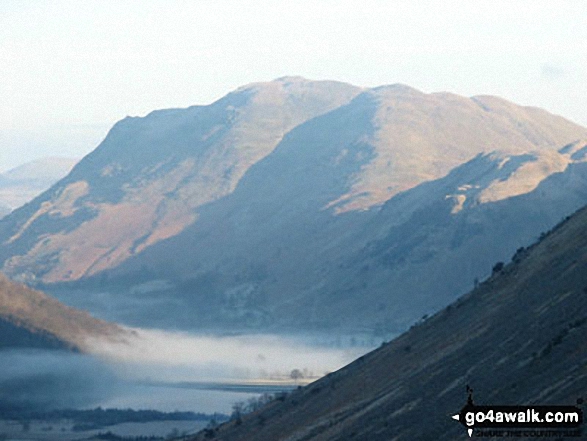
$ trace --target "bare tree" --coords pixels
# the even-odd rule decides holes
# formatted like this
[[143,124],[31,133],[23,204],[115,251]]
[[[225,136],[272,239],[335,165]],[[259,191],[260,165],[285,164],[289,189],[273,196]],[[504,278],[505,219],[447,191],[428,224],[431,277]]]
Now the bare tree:
[[235,402],[232,407],[232,411],[231,420],[235,421],[237,425],[242,423],[242,417],[245,407],[245,403],[243,402]]
[[303,372],[298,369],[293,369],[290,374],[290,379],[291,377],[294,381],[296,385],[300,379],[304,378]]

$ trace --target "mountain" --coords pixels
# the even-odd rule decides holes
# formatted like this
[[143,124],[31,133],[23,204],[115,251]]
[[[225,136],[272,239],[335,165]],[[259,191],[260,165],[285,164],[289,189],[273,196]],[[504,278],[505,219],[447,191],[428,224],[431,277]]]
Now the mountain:
[[0,273],[0,349],[13,348],[37,348],[66,349],[85,352],[89,350],[88,339],[97,339],[116,340],[122,337],[126,333],[120,327],[94,318],[87,313],[70,308],[41,292],[30,289],[24,285],[12,282]]
[[262,409],[226,424],[213,432],[203,432],[192,440],[214,439],[220,441],[243,440],[253,441],[302,440],[308,441],[367,440],[443,440],[468,438],[463,426],[451,418],[467,402],[466,385],[473,387],[475,405],[572,405],[587,392],[587,347],[585,343],[587,320],[587,209],[583,209],[543,237],[539,243],[517,253],[513,261],[469,293],[438,313],[414,326],[407,332],[342,369],[267,405]]
[[48,157],[29,162],[0,174],[0,217],[32,200],[68,174],[78,159],[57,157]]
[[4,251],[2,255],[5,271],[12,277],[19,275],[24,280],[40,278],[49,282],[77,279],[116,265],[154,243],[177,234],[197,219],[200,206],[230,193],[250,166],[271,152],[289,130],[305,121],[346,103],[360,92],[359,88],[336,82],[311,82],[295,78],[284,78],[270,83],[248,85],[210,105],[153,112],[144,118],[126,118],[115,125],[97,149],[82,160],[68,176],[28,206],[6,218],[0,228]]
[[586,202],[583,147],[587,129],[539,109],[514,105],[500,98],[485,96],[467,98],[447,93],[426,94],[401,84],[364,90],[345,84],[288,77],[242,87],[211,105],[154,112],[144,118],[128,118],[116,124],[101,145],[50,190],[0,221],[0,261],[9,277],[41,286],[70,303],[127,323],[177,327],[270,330],[329,329],[386,334],[402,331],[423,314],[435,311],[469,289],[476,279],[484,278],[496,261],[505,259]]
[[[325,119],[344,120],[335,113],[346,111],[352,103],[294,129],[272,154],[252,167],[232,194],[200,209],[198,221],[176,236],[156,245],[95,279],[102,291],[119,282],[135,289],[157,282],[164,288],[152,293],[173,300],[164,311],[173,311],[174,323],[186,326],[237,327],[283,331],[339,329],[349,333],[374,332],[383,336],[401,332],[421,316],[435,311],[470,289],[476,279],[486,278],[495,262],[509,258],[519,248],[533,242],[542,232],[587,203],[587,169],[581,152],[586,143],[578,141],[559,148],[503,149],[498,152],[478,154],[440,179],[425,182],[398,193],[379,206],[339,212],[331,203],[350,190],[345,186],[364,170],[361,159],[349,158],[346,164],[336,160],[354,139],[343,127],[356,128],[347,122],[328,130]],[[328,145],[310,144],[321,133],[336,133],[341,139],[328,138]],[[139,306],[135,320],[142,314],[153,316]],[[308,124],[315,130],[306,134]],[[303,152],[300,146],[310,146]]]

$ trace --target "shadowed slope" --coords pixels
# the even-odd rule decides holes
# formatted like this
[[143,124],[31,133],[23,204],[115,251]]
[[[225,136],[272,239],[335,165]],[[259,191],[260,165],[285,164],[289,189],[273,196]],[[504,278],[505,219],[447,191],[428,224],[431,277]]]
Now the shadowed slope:
[[[576,155],[585,143],[570,144],[564,152],[545,150],[513,155],[503,152],[480,155],[450,172],[446,177],[422,184],[393,197],[378,210],[342,213],[336,216],[323,207],[340,189],[340,183],[327,171],[321,174],[301,161],[281,160],[291,146],[300,144],[292,133],[271,157],[254,167],[231,196],[203,208],[199,222],[178,237],[159,244],[118,269],[120,278],[111,280],[136,286],[150,279],[169,281],[163,295],[181,302],[186,313],[173,310],[174,322],[183,326],[271,328],[282,330],[338,329],[349,333],[366,332],[383,336],[403,331],[424,314],[430,314],[471,289],[475,279],[485,279],[496,261],[509,259],[518,248],[529,244],[562,219],[587,203],[587,163]],[[338,169],[347,168],[349,175],[362,168],[349,152],[344,163],[337,163]],[[326,147],[313,144],[312,155],[328,154]],[[272,181],[263,180],[264,170],[278,170]],[[324,161],[309,161],[325,171]],[[347,139],[348,131],[340,130],[340,141]],[[359,155],[366,150],[356,147],[355,154]],[[356,128],[362,121],[355,117]]]

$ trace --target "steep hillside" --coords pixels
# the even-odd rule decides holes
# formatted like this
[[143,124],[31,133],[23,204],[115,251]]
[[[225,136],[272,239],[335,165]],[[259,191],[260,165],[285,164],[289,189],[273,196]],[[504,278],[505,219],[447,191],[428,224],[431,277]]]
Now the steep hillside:
[[115,125],[97,149],[81,161],[68,176],[43,195],[5,219],[0,224],[1,257],[6,274],[31,282],[39,278],[51,282],[77,279],[114,266],[158,241],[176,235],[197,219],[200,206],[230,193],[248,168],[271,152],[287,132],[298,124],[346,103],[360,92],[359,88],[337,82],[312,82],[297,78],[283,78],[270,83],[253,84],[239,89],[210,105],[153,112],[144,118],[126,118]]
[[89,349],[87,342],[88,338],[97,339],[109,339],[116,340],[124,337],[125,331],[115,325],[93,318],[87,313],[66,306],[38,291],[32,290],[21,284],[12,282],[0,273],[0,348],[58,348],[85,351]]
[[543,238],[540,243],[517,253],[513,261],[465,296],[396,339],[338,371],[292,394],[282,401],[276,400],[259,411],[222,426],[213,434],[202,433],[197,439],[265,441],[408,440],[443,440],[467,438],[464,428],[449,417],[459,411],[466,401],[465,386],[469,385],[475,390],[475,404],[507,405],[546,404],[572,405],[587,392],[587,348],[585,341],[587,324],[587,209],[583,209]]
[[9,210],[5,214],[23,205],[39,195],[68,174],[77,161],[77,159],[56,157],[49,157],[29,162],[0,174],[0,218],[3,214],[4,207]]
[[[154,288],[151,294],[174,300],[158,311],[173,314],[175,324],[191,326],[266,328],[285,331],[335,329],[350,333],[365,332],[388,335],[402,331],[423,315],[436,311],[473,287],[475,282],[486,277],[496,261],[509,259],[518,249],[531,243],[565,216],[587,204],[587,164],[582,156],[572,153],[582,149],[586,143],[575,143],[557,151],[546,150],[513,155],[504,152],[481,155],[456,168],[443,178],[422,184],[395,196],[378,209],[334,215],[329,211],[320,209],[335,193],[326,185],[301,179],[288,187],[273,183],[267,186],[257,172],[262,167],[281,170],[284,182],[294,178],[285,167],[268,163],[270,158],[252,170],[230,197],[202,209],[199,221],[179,236],[157,245],[118,269],[120,275],[111,279],[97,279],[99,289],[107,289],[110,283],[127,283],[136,291],[157,280],[161,289]],[[138,320],[141,314],[152,315],[140,307],[134,311]],[[288,202],[279,204],[278,197]]]
[[[344,317],[358,328],[363,324],[374,323],[376,328],[385,333],[404,330],[422,315],[434,312],[471,289],[476,283],[489,275],[495,262],[510,259],[520,247],[528,246],[565,216],[587,204],[587,164],[582,157],[575,156],[567,149],[587,146],[584,142],[574,144],[558,152],[537,152],[514,156],[497,153],[482,155],[455,169],[443,179],[424,184],[386,203],[381,210],[357,235],[347,242],[347,253],[341,257],[330,254],[322,260],[335,259],[338,265],[336,270],[323,269],[323,289],[329,293],[315,301],[316,310],[327,311],[331,321]],[[329,298],[338,298],[336,303],[329,302]],[[304,312],[300,310],[292,316],[299,316]]]

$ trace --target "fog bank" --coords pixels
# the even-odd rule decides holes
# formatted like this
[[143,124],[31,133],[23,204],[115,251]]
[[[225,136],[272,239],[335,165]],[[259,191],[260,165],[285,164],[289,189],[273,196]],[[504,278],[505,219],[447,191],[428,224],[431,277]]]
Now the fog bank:
[[102,359],[116,366],[120,374],[127,378],[144,379],[146,378],[159,381],[210,381],[266,379],[287,376],[294,368],[314,377],[336,370],[352,361],[370,349],[365,347],[341,349],[314,345],[299,337],[288,337],[269,335],[249,335],[224,337],[196,335],[181,332],[141,329],[134,329],[133,336],[124,343],[95,340],[90,343],[93,353]]

